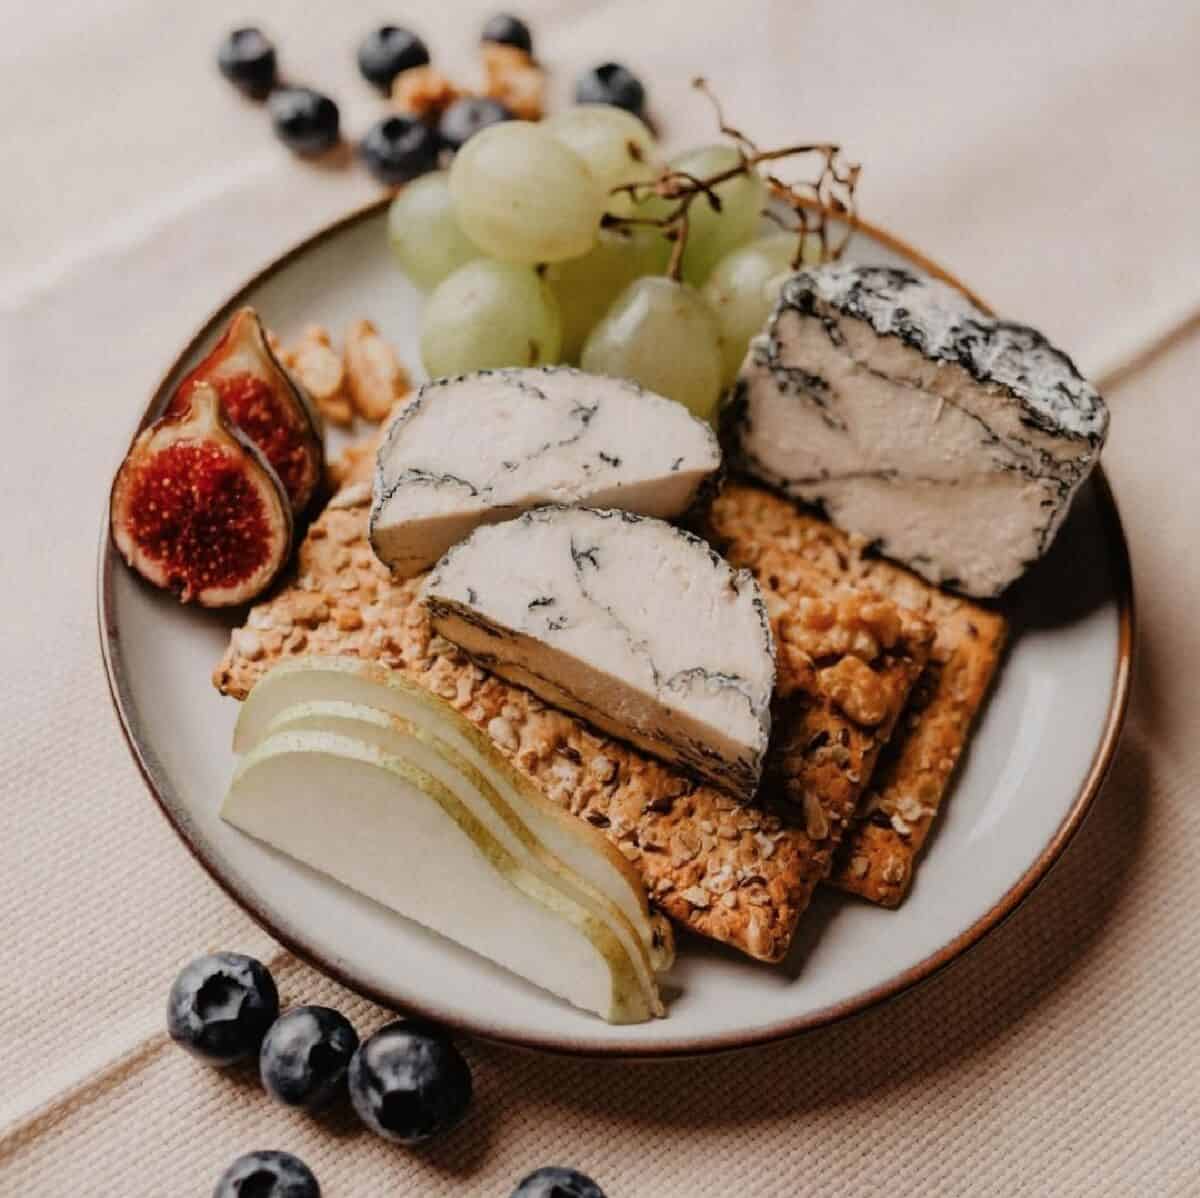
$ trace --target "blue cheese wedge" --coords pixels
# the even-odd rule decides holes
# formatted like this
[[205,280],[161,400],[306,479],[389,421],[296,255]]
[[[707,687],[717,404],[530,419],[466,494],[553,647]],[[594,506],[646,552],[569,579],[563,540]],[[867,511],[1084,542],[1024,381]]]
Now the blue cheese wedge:
[[649,392],[628,381],[592,375],[567,368],[492,370],[426,384],[394,421],[378,453],[369,533],[375,553],[399,578],[427,570],[450,547],[480,525],[509,519],[528,509],[548,503],[615,508],[668,519],[682,515],[715,486],[722,462],[714,431],[679,404]]
[[602,730],[743,798],[752,795],[759,781],[770,730],[769,706],[775,679],[775,647],[762,595],[749,572],[735,570],[702,540],[662,521],[615,510],[550,507],[534,510],[513,521],[481,528],[446,554],[423,585],[422,596],[436,630],[492,672],[529,689],[551,705],[576,714]]
[[798,272],[785,285],[765,331],[752,343],[724,420],[738,468],[803,501],[819,504],[833,523],[876,543],[879,550],[932,581],[980,598],[997,595],[1049,549],[1077,490],[1098,460],[1109,426],[1105,403],[1065,354],[1030,327],[989,318],[949,285],[899,269],[840,265]]

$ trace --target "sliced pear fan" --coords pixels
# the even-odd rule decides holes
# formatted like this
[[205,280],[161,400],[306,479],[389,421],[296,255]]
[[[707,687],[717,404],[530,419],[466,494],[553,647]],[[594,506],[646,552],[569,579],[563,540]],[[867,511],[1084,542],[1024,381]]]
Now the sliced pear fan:
[[[242,705],[234,734],[234,752],[245,753],[264,738],[272,722],[287,708],[318,701],[340,701],[382,711],[429,729],[489,779],[514,812],[519,812],[536,836],[580,878],[591,884],[619,905],[660,963],[657,968],[669,968],[671,935],[667,921],[652,917],[639,875],[604,836],[549,801],[500,754],[490,740],[450,706],[401,675],[377,663],[349,657],[308,657],[282,661],[263,676]],[[580,829],[589,834],[581,843]]]
[[240,763],[222,808],[222,816],[238,827],[376,900],[612,1022],[639,1022],[657,1012],[637,979],[633,964],[611,927],[501,846],[469,808],[428,772],[356,739],[317,731],[269,737]]
[[[268,739],[282,732],[323,731],[351,737],[425,769],[468,805],[498,842],[515,855],[533,853],[540,871],[555,884],[575,890],[585,906],[612,925],[652,989],[654,970],[670,968],[672,940],[668,924],[666,936],[647,919],[644,907],[637,902],[641,886],[625,876],[625,863],[602,836],[554,807],[542,813],[543,798],[521,780],[514,780],[503,757],[493,764],[489,778],[432,731],[420,727],[401,717],[367,706],[336,701],[316,701],[283,709],[267,728]],[[599,850],[599,868],[608,891],[574,872],[568,862]],[[528,788],[535,803],[530,822],[520,812]],[[565,851],[564,860],[553,854],[546,839]]]
[[635,1022],[663,1013],[654,974],[670,966],[673,941],[666,921],[651,915],[637,876],[601,833],[557,808],[511,767],[490,742],[448,705],[385,668],[351,659],[333,658],[286,662],[264,677],[243,706],[234,741],[244,756],[221,812],[224,818],[275,846],[611,1022]]

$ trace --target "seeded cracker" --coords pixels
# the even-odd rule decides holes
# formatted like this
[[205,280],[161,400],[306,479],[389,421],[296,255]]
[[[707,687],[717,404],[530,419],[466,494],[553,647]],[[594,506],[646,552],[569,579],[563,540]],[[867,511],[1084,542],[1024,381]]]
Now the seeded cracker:
[[[298,578],[274,598],[253,608],[213,675],[223,693],[242,699],[261,675],[281,657],[311,654],[348,654],[376,660],[409,674],[471,719],[549,797],[604,831],[641,873],[652,901],[667,914],[698,933],[729,944],[758,959],[777,962],[787,953],[798,918],[824,874],[880,748],[924,663],[930,632],[919,620],[909,617],[912,645],[897,643],[875,663],[880,687],[864,687],[858,675],[836,682],[790,672],[790,689],[777,714],[780,747],[767,789],[778,800],[788,799],[793,827],[773,812],[739,806],[734,799],[590,730],[575,718],[547,707],[529,693],[484,673],[433,632],[418,599],[422,576],[395,584],[365,540],[370,488],[365,479],[369,457],[359,454],[354,468],[341,474],[345,486],[311,528],[300,550]],[[867,703],[870,727],[859,726],[838,704]]]
[[868,587],[928,619],[937,629],[929,665],[873,778],[858,815],[835,862],[830,883],[887,907],[897,907],[907,893],[919,855],[951,782],[954,769],[1001,658],[1007,625],[1001,614],[940,590],[904,569],[864,553],[865,545],[762,488],[731,482],[714,505],[711,517],[716,534],[733,563],[753,569],[762,586],[769,583],[785,594],[793,594],[797,563],[818,567],[843,587]]

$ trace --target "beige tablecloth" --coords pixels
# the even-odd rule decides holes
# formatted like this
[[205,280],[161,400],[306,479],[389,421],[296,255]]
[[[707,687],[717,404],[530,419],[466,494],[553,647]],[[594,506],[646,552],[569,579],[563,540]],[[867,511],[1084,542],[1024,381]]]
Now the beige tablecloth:
[[[285,1000],[334,1003],[368,1030],[386,1017],[290,959],[213,887],[156,812],[129,759],[108,702],[93,625],[93,560],[105,487],[149,386],[197,321],[253,268],[374,190],[360,169],[295,164],[211,68],[214,40],[234,21],[256,18],[277,35],[286,73],[335,92],[353,134],[378,107],[353,72],[351,45],[385,15],[423,29],[440,59],[465,77],[484,4],[165,4],[148,0],[37,6],[5,0],[1,44],[0,343],[6,428],[0,483],[3,695],[0,699],[0,1194],[205,1195],[229,1158],[251,1147],[288,1147],[311,1162],[329,1195],[506,1195],[517,1177],[540,1163],[570,1162],[596,1175],[612,1198],[707,1194],[1190,1195],[1199,1187],[1200,1027],[1194,1000],[1200,981],[1200,828],[1196,634],[1200,333],[1186,323],[1200,303],[1199,20],[1194,3],[993,4],[579,0],[525,2],[560,93],[578,67],[615,55],[646,76],[664,137],[675,146],[707,134],[708,111],[686,89],[692,74],[708,74],[736,120],[767,138],[836,136],[865,161],[863,213],[929,250],[1002,310],[1044,325],[1096,373],[1120,373],[1107,463],[1132,543],[1141,601],[1142,651],[1130,724],[1111,780],[1062,864],[1013,919],[946,975],[866,1016],[788,1045],[717,1059],[639,1067],[548,1059],[471,1043],[479,1096],[468,1124],[421,1153],[383,1145],[343,1113],[315,1123],[269,1104],[247,1072],[217,1075],[166,1043],[161,1008],[173,972],[194,953],[222,946],[257,953],[276,968]],[[1138,356],[1182,326],[1165,350]]]

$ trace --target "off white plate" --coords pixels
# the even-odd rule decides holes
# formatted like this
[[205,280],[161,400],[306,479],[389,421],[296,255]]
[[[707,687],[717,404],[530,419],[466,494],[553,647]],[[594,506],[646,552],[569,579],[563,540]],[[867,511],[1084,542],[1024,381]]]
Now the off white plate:
[[[785,965],[770,968],[685,935],[669,982],[670,1018],[635,1027],[609,1027],[225,825],[216,816],[233,764],[230,743],[237,705],[214,691],[209,678],[236,618],[182,607],[133,578],[104,537],[99,562],[100,635],[114,700],[132,751],[164,812],[206,869],[265,927],[302,957],[383,1004],[424,1013],[481,1035],[556,1051],[649,1056],[710,1051],[768,1041],[833,1021],[897,993],[946,965],[1010,913],[1049,869],[1083,819],[1113,754],[1126,703],[1132,645],[1132,602],[1126,549],[1110,491],[1100,477],[1084,490],[1052,553],[1006,601],[1015,626],[1013,645],[906,902],[893,913],[838,894],[819,892]],[[314,320],[340,332],[353,320],[370,316],[416,371],[419,294],[392,262],[385,245],[384,209],[379,203],[311,239],[262,272],[218,311],[181,355],[148,406],[149,415],[216,336],[234,306],[250,302],[286,341]],[[933,264],[879,230],[861,228],[850,247],[850,259],[893,264],[907,262],[948,277]]]

